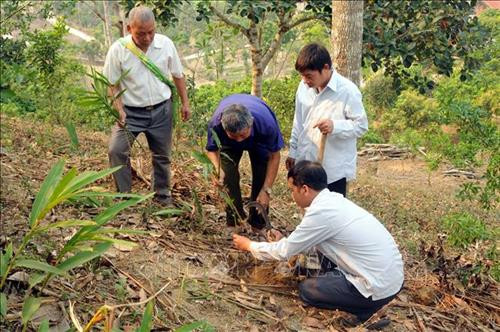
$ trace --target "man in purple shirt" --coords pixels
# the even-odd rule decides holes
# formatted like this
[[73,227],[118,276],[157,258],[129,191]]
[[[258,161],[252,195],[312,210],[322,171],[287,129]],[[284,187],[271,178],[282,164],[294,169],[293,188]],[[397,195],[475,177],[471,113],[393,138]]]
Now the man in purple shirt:
[[[246,216],[243,205],[240,187],[240,175],[238,167],[244,150],[248,151],[251,163],[252,173],[252,187],[250,199],[261,204],[268,210],[271,191],[270,191],[276,177],[280,160],[280,150],[285,146],[276,116],[265,102],[254,96],[243,94],[234,94],[223,99],[216,109],[208,126],[208,138],[206,148],[208,156],[219,173],[219,182],[224,184],[228,190],[228,194],[233,201],[235,212],[230,206],[226,206],[227,220],[227,226],[234,227],[238,216],[243,220]],[[265,221],[255,208],[250,208],[248,221],[255,230],[262,230],[265,225]]]

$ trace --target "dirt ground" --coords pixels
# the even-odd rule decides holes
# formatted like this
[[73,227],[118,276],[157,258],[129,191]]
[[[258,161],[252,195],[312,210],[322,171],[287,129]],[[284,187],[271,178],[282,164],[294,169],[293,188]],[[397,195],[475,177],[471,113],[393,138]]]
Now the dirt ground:
[[[202,166],[192,157],[186,141],[176,141],[173,166],[174,196],[179,207],[185,211],[180,216],[170,217],[154,215],[160,208],[148,202],[127,210],[112,221],[112,226],[146,231],[145,235],[127,235],[122,237],[136,242],[140,245],[133,250],[116,246],[99,259],[84,267],[75,269],[67,279],[57,278],[40,295],[46,300],[32,325],[36,327],[47,316],[55,331],[62,331],[70,326],[69,301],[74,304],[74,312],[81,323],[88,322],[100,305],[140,302],[165,285],[165,290],[157,296],[155,310],[155,329],[171,330],[188,323],[203,320],[219,331],[331,331],[362,330],[383,317],[391,320],[385,331],[469,330],[486,331],[500,330],[498,283],[485,273],[477,273],[477,266],[491,267],[494,263],[485,258],[485,251],[499,239],[487,240],[460,251],[448,245],[440,222],[443,217],[453,212],[468,211],[475,214],[492,227],[497,227],[498,211],[483,211],[475,203],[459,201],[455,195],[464,178],[442,176],[446,166],[430,173],[423,161],[416,156],[402,160],[386,160],[370,161],[364,157],[358,160],[358,180],[349,184],[349,197],[379,218],[393,235],[399,245],[405,261],[405,286],[397,298],[366,323],[355,327],[351,325],[353,316],[343,312],[323,310],[303,306],[297,296],[296,285],[300,278],[294,275],[286,263],[257,262],[248,254],[239,252],[231,247],[230,235],[225,228],[223,202],[208,180],[204,180]],[[3,248],[9,240],[17,244],[27,229],[27,220],[32,203],[41,183],[53,164],[61,158],[66,158],[66,168],[75,167],[79,170],[100,170],[107,167],[106,153],[107,135],[100,133],[78,132],[81,145],[77,152],[71,148],[64,129],[2,116],[1,121],[1,193],[0,202],[2,227],[1,244]],[[293,203],[286,186],[285,171],[282,164],[275,184],[270,215],[274,226],[284,232],[291,232],[300,220],[300,212]],[[20,329],[19,314],[26,285],[22,280],[12,280],[7,286],[9,308],[7,318],[0,326],[12,331]],[[59,230],[40,238],[27,248],[33,255],[45,257],[60,246],[70,233]],[[135,148],[133,165],[138,174],[133,189],[144,194],[148,191],[150,164],[148,153]],[[48,219],[83,218],[94,215],[105,207],[82,204],[58,206]],[[127,331],[139,326],[144,306],[130,306],[116,313],[115,324],[120,324],[122,330]],[[249,160],[244,160],[242,167],[242,189],[248,193],[250,188]],[[109,178],[98,184],[112,191],[113,181]],[[249,233],[244,226],[241,232]]]

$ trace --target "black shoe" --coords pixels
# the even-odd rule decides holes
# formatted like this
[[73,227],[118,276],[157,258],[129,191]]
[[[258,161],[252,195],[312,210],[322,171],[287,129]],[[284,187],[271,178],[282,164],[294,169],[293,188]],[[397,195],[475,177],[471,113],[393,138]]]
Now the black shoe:
[[173,208],[174,206],[173,201],[171,196],[161,195],[155,195],[153,199],[154,202],[163,207],[168,208]]

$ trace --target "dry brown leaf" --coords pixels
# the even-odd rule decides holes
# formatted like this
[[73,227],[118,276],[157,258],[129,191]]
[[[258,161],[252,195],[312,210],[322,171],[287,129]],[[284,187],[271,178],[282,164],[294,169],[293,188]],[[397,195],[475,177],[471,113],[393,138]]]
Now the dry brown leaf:
[[140,301],[144,301],[148,298],[147,294],[143,288],[142,287],[139,291],[139,297]]
[[313,317],[305,317],[302,321],[303,324],[310,327],[321,329],[325,329],[325,325],[319,320]]

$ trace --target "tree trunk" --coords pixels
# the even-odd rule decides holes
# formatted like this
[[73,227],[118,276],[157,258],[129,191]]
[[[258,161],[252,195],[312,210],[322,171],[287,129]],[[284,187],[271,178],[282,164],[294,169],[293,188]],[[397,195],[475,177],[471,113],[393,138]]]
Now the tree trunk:
[[119,31],[119,33],[120,37],[124,37],[127,33],[126,22],[126,14],[123,8],[119,4],[119,2],[113,2],[114,9],[116,14],[118,15],[119,19],[114,25]]
[[106,48],[109,49],[109,48],[113,42],[113,40],[111,28],[112,27],[110,14],[110,10],[108,1],[102,1],[103,5],[104,23],[104,28],[105,40]]
[[251,94],[260,98],[262,98],[262,83],[263,75],[262,60],[262,56],[260,55],[260,51],[256,50],[255,49],[255,53],[254,50],[252,46],[252,87]]
[[332,58],[335,69],[342,75],[348,78],[359,87],[361,79],[362,36],[363,34],[363,1],[359,0],[342,1],[336,0],[332,0],[332,34],[333,56]]

